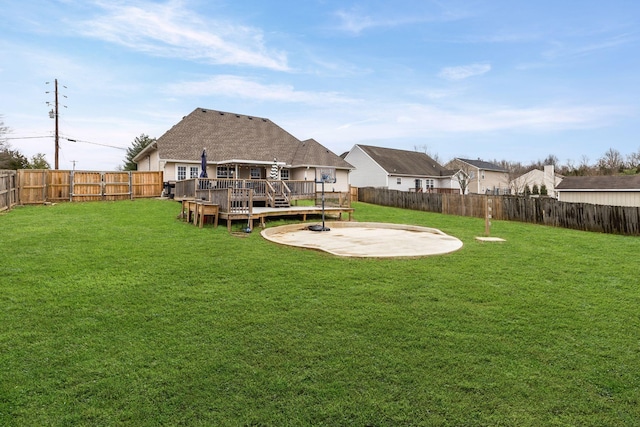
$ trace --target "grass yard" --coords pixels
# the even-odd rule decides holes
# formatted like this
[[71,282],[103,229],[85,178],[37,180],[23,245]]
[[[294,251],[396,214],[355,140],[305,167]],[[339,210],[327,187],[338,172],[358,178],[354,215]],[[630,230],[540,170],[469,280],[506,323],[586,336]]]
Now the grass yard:
[[257,231],[243,237],[228,234],[225,226],[200,229],[178,221],[179,203],[156,200],[21,207],[0,215],[0,426],[82,425],[313,426],[621,426],[640,425],[640,238],[582,232],[495,220],[491,234],[508,240],[504,243],[483,243],[473,240],[484,232],[484,220],[388,208],[355,203],[355,220],[406,223],[438,228],[464,241],[462,250],[445,256],[410,259],[346,259],[315,251],[275,245],[263,239]]

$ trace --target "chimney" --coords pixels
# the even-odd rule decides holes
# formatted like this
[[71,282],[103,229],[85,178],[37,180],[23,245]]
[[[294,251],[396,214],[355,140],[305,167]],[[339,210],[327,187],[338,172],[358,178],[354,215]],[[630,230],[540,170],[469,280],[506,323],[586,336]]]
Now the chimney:
[[547,189],[547,194],[551,197],[555,197],[555,170],[554,165],[544,165],[544,171],[543,182]]

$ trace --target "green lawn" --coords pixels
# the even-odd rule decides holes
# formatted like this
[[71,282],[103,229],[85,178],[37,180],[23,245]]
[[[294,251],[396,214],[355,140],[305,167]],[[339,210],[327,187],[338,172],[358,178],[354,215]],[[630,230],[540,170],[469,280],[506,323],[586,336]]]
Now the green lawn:
[[247,425],[276,426],[417,426],[619,426],[640,425],[640,238],[581,232],[495,220],[491,234],[508,240],[504,243],[480,243],[473,239],[484,232],[484,220],[389,208],[355,203],[355,220],[406,223],[438,228],[463,240],[464,248],[449,255],[411,259],[348,259],[310,250],[275,245],[263,239],[257,230],[248,235],[228,234],[225,227],[199,229],[176,219],[179,203],[159,200],[20,207],[0,215],[0,426],[93,425],[167,426],[178,425],[226,426]]

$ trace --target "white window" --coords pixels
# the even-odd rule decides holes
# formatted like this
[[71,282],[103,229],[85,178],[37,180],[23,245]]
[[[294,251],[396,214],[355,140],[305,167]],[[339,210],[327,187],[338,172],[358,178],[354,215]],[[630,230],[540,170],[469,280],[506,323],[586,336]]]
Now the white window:
[[287,169],[281,169],[280,172],[280,179],[283,180],[289,180],[289,170]]
[[433,189],[435,185],[435,181],[432,179],[426,179],[426,188],[429,189]]
[[194,166],[190,167],[190,178],[198,178],[199,176],[199,168],[197,167],[192,167]]
[[177,180],[185,180],[186,178],[186,166],[178,166],[177,169]]
[[397,185],[401,185],[402,183],[402,178],[398,177],[397,180]]
[[261,168],[256,167],[252,167],[250,170],[250,175],[251,179],[260,179],[261,177]]
[[234,178],[235,172],[235,171],[234,167],[226,166],[218,166],[217,169],[217,178],[227,178],[231,179]]

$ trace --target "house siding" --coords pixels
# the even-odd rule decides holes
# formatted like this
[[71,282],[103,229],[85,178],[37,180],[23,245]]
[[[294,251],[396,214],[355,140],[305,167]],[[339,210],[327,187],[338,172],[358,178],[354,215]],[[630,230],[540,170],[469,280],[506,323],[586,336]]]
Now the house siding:
[[640,191],[584,191],[558,190],[558,201],[577,203],[586,203],[600,205],[619,206],[640,207]]
[[551,197],[556,197],[555,187],[562,181],[562,176],[555,174],[555,169],[553,165],[548,165],[544,167],[544,171],[537,169],[532,170],[511,181],[510,186],[512,194],[524,194],[527,185],[531,191],[534,185],[537,185],[539,189],[544,185],[547,191],[547,195]]
[[[451,176],[440,176],[445,170],[432,159],[422,153],[380,147],[364,146],[355,145],[349,153],[345,156],[345,160],[355,167],[350,176],[350,184],[355,187],[372,187],[403,191],[425,191],[429,188],[438,189],[444,188],[451,189]],[[416,188],[416,180],[420,180],[420,185]]]
[[355,187],[387,187],[393,182],[395,185],[395,179],[389,178],[387,172],[357,146],[356,146],[345,156],[345,160],[356,168],[349,175],[350,184]]
[[[484,169],[457,158],[449,162],[446,167],[450,169],[460,169],[468,174],[472,174],[474,177],[469,179],[469,183],[467,187],[467,193],[483,194],[499,192],[499,194],[510,194],[510,184],[508,172],[496,170],[490,168]],[[454,180],[453,188],[460,188],[459,182]],[[486,161],[481,163],[489,164]]]
[[[338,169],[336,172],[336,183],[325,184],[325,191],[345,192],[349,191],[349,178],[350,174],[349,171]],[[290,179],[300,181],[304,180],[313,181],[316,179],[316,167],[306,167],[304,168],[299,168],[291,169],[290,175]],[[316,187],[317,191],[321,191],[322,184],[317,184]]]
[[161,170],[159,167],[159,155],[157,150],[153,150],[147,155],[137,163],[137,171],[157,171]]

